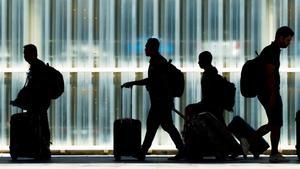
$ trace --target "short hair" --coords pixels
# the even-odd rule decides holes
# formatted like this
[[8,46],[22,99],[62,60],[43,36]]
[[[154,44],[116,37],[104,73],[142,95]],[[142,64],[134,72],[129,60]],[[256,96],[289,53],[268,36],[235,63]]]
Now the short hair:
[[156,38],[150,38],[148,39],[146,45],[147,43],[146,47],[150,48],[156,51],[160,50],[159,49],[160,43],[158,39]]
[[278,28],[276,32],[275,39],[277,39],[281,36],[286,37],[290,36],[294,36],[294,32],[290,27],[286,26],[281,26],[283,27]]
[[37,56],[37,49],[35,45],[31,44],[28,44],[24,46],[24,50],[28,50],[29,51],[36,56]]
[[201,62],[203,62],[205,64],[211,64],[212,60],[212,55],[209,51],[205,51],[200,53],[198,59],[199,57],[199,61],[201,58]]

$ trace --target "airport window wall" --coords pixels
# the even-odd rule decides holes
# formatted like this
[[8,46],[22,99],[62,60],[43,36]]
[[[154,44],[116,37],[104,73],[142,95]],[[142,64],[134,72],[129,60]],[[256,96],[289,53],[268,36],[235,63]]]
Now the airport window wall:
[[[150,104],[148,94],[144,87],[134,87],[131,94],[130,90],[121,91],[120,85],[127,81],[147,77],[147,68],[149,59],[144,54],[144,46],[148,37],[156,37],[161,40],[161,54],[169,59],[185,73],[185,91],[183,97],[175,99],[176,108],[182,111],[187,104],[198,102],[201,98],[201,88],[200,81],[202,72],[197,64],[197,56],[201,51],[208,50],[214,55],[213,63],[223,75],[236,84],[236,103],[233,112],[225,112],[226,123],[230,121],[234,115],[239,115],[256,128],[267,122],[266,116],[262,107],[255,98],[247,99],[241,96],[239,86],[240,71],[244,61],[255,57],[255,49],[259,52],[274,39],[275,29],[286,24],[295,30],[295,36],[289,48],[281,51],[281,92],[283,100],[284,120],[282,131],[281,148],[294,148],[295,142],[295,113],[300,107],[299,99],[300,75],[300,48],[299,44],[300,14],[300,1],[296,0],[0,0],[0,7],[0,143],[1,149],[7,149],[9,144],[10,116],[22,111],[9,105],[10,100],[15,98],[19,90],[23,87],[28,69],[28,65],[23,59],[23,44],[34,43],[38,48],[39,58],[60,70],[64,74],[65,84],[65,93],[58,99],[53,101],[48,112],[52,134],[53,147],[68,147],[77,149],[90,147],[96,149],[112,149],[113,141],[113,123],[116,118],[132,116],[142,121],[142,136],[144,136],[147,115]],[[153,149],[176,149],[169,137],[163,130],[159,128],[152,146]],[[184,121],[174,113],[173,118],[178,130],[182,130]]]

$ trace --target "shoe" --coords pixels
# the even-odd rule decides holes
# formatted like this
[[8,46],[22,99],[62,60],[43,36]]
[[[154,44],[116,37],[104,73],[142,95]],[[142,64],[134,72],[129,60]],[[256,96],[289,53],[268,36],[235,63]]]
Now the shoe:
[[278,163],[286,162],[290,161],[281,155],[283,154],[278,153],[276,154],[271,154],[269,160],[270,163]]
[[232,160],[238,157],[241,153],[240,150],[239,152],[235,152],[231,154],[228,156],[230,160],[231,158]]
[[141,150],[137,152],[138,153],[133,156],[133,157],[137,159],[139,161],[144,161],[145,160],[145,156],[146,156],[144,152]]
[[172,160],[175,161],[183,159],[186,157],[185,153],[182,151],[180,151],[173,157],[168,158],[168,160]]
[[138,161],[145,161],[145,154],[139,154],[137,157]]
[[247,139],[246,138],[242,138],[241,137],[240,142],[242,149],[243,158],[246,159],[249,151],[250,145]]

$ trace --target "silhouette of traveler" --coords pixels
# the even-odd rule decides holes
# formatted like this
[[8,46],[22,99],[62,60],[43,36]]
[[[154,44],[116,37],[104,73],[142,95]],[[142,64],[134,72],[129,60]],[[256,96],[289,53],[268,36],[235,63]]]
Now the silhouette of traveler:
[[200,52],[198,59],[198,63],[200,67],[200,68],[204,69],[204,71],[201,80],[201,84],[202,98],[200,102],[193,104],[188,105],[185,109],[185,112],[187,119],[191,118],[194,114],[204,112],[209,112],[213,114],[218,120],[224,124],[225,124],[224,118],[223,115],[224,109],[222,105],[222,98],[221,96],[223,92],[223,85],[224,81],[222,77],[218,74],[218,70],[211,64],[212,60],[212,56],[210,52],[209,51],[205,51],[201,53]]
[[144,160],[147,152],[151,145],[158,128],[160,126],[168,133],[175,144],[178,151],[177,155],[169,159],[172,160],[178,160],[184,158],[184,145],[182,140],[180,134],[176,128],[173,123],[172,116],[172,109],[174,105],[173,98],[170,93],[170,85],[167,80],[167,66],[168,62],[159,52],[159,40],[155,38],[149,38],[145,46],[145,52],[146,56],[150,57],[150,62],[148,70],[148,78],[140,80],[128,82],[123,84],[122,87],[126,87],[128,88],[134,85],[145,85],[148,91],[150,96],[151,106],[148,114],[147,121],[147,129],[143,144],[142,145],[141,150],[136,157],[140,160]]
[[47,109],[49,108],[51,99],[49,95],[49,91],[47,88],[48,81],[46,73],[46,67],[45,63],[37,58],[38,55],[36,46],[32,44],[24,45],[24,60],[30,64],[30,66],[25,85],[19,93],[17,97],[14,101],[11,101],[11,105],[19,107],[23,109],[27,110],[27,113],[32,113],[33,116],[37,118],[34,119],[39,119],[39,122],[44,140],[43,139],[42,153],[43,159],[49,159],[51,156],[49,147],[50,145],[50,132],[47,114]]
[[287,160],[279,153],[278,149],[278,145],[280,138],[280,132],[283,122],[282,101],[280,93],[280,76],[279,72],[280,62],[280,54],[281,48],[287,48],[294,35],[294,33],[292,29],[286,26],[283,26],[278,29],[275,36],[275,40],[269,45],[264,48],[261,53],[259,57],[261,66],[261,71],[257,94],[258,99],[263,106],[266,112],[268,119],[268,123],[260,127],[256,132],[256,137],[261,137],[269,132],[270,132],[271,147],[270,162],[283,162]]

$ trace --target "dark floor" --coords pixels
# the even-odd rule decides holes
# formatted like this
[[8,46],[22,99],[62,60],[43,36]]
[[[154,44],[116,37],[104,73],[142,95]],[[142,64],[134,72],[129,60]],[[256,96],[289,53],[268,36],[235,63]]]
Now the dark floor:
[[[257,159],[250,155],[245,159],[241,156],[234,159],[217,160],[213,157],[206,157],[201,160],[186,160],[174,161],[167,159],[172,156],[168,155],[150,155],[146,157],[145,161],[138,161],[134,158],[130,157],[124,157],[119,161],[115,161],[113,155],[52,155],[51,160],[47,161],[43,161],[33,160],[29,158],[20,158],[16,161],[11,160],[9,154],[2,154],[0,157],[0,164],[11,163],[76,163],[131,163],[189,163],[193,164],[204,163],[208,164],[213,163],[211,164],[220,163],[246,163],[261,164],[265,163],[269,164],[269,159],[267,155],[263,155]],[[299,164],[299,169],[300,169],[300,160],[298,160],[297,156],[293,155],[285,156],[289,161],[285,163],[294,164]]]
[[268,161],[268,156],[263,156],[258,159],[255,159],[251,156],[245,160],[241,157],[239,157],[234,160],[218,161],[213,158],[208,158],[204,160],[200,161],[169,161],[167,155],[161,156],[155,155],[147,156],[146,160],[142,162],[129,157],[121,159],[123,161],[115,161],[112,155],[54,155],[50,161],[38,161],[27,159],[20,159],[17,161],[12,161],[9,154],[0,154],[0,168],[3,169],[300,169],[300,162],[296,156],[286,156],[289,160],[289,162],[283,163],[279,163],[275,164]]

